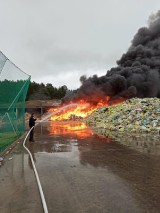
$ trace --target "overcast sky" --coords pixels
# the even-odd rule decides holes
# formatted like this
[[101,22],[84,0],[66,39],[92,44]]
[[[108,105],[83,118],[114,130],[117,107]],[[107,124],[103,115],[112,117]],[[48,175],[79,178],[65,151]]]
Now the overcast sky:
[[96,74],[99,76],[105,75],[108,70],[116,65],[116,61],[127,51],[135,34],[140,27],[147,26],[148,19],[151,14],[157,12],[160,8],[160,0],[70,0],[0,0],[0,50],[14,63],[25,72],[31,76],[31,80],[40,83],[50,83],[56,87],[65,85],[70,89],[77,89],[80,85],[79,77],[85,75],[88,77]]

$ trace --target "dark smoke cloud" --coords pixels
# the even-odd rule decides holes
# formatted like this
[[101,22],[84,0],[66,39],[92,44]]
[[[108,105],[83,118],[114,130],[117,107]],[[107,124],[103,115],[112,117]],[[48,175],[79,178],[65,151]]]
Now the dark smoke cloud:
[[160,10],[156,14],[152,15],[149,19],[149,23],[148,27],[143,27],[139,29],[137,33],[132,40],[131,45],[127,52],[117,61],[117,67],[113,68],[107,72],[105,76],[98,77],[95,75],[87,79],[86,76],[81,76],[80,80],[82,84],[80,88],[72,94],[72,97],[66,96],[65,99],[67,101],[71,99],[74,100],[84,99],[87,101],[96,103],[100,99],[104,99],[105,96],[110,96],[112,100],[118,98],[128,98],[137,97],[141,98],[148,97],[160,97]]

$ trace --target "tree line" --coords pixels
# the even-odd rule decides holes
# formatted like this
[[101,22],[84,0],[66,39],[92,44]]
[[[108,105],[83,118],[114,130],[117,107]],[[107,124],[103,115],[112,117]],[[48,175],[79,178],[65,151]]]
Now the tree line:
[[63,98],[66,94],[68,89],[67,88],[65,85],[57,88],[52,85],[51,83],[47,83],[46,85],[43,83],[37,83],[33,81],[33,82],[30,83],[27,94],[26,100],[46,100],[55,99],[59,99]]

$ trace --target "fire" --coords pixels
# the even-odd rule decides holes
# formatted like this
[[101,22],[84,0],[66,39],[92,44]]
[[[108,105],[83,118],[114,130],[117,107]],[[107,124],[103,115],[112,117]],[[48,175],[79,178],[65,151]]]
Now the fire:
[[95,105],[92,104],[87,102],[84,100],[79,100],[79,101],[75,103],[71,102],[67,105],[64,105],[55,109],[56,108],[48,110],[51,111],[52,111],[53,116],[51,118],[52,121],[59,120],[78,120],[86,117],[92,113],[93,111],[102,106],[108,106],[109,97],[108,96],[104,99],[106,100],[101,100]]
[[80,100],[76,102],[70,102],[69,104],[54,108],[49,110],[52,114],[52,117],[49,119],[51,120],[50,125],[49,130],[50,134],[59,135],[63,135],[68,137],[75,138],[83,139],[89,137],[93,135],[93,131],[84,124],[81,120],[89,115],[95,110],[100,107],[115,104],[121,103],[122,101],[123,100],[119,100],[112,102],[114,103],[109,103],[110,97],[107,96],[104,100],[100,100],[98,103],[94,104],[89,103],[84,100]]
[[78,138],[82,139],[91,136],[93,134],[91,129],[88,128],[83,122],[77,121],[64,121],[58,122],[60,121],[53,121],[55,122],[50,122],[50,134],[59,135],[69,136],[73,138]]

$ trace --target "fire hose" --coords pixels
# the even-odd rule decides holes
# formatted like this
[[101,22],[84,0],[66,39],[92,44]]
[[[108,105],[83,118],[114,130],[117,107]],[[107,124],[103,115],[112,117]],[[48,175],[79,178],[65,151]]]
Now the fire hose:
[[[34,127],[32,127],[28,132],[23,142],[23,146],[29,154],[32,164],[36,179],[38,185],[39,191],[41,198],[42,203],[44,211],[44,213],[48,213],[48,210],[46,202],[43,191],[40,181],[39,177],[34,161],[31,153],[27,147],[26,148],[25,143],[27,139],[27,138],[31,131]],[[37,125],[48,118],[48,117],[52,116],[50,115],[46,117],[43,119],[43,120],[36,124]]]

